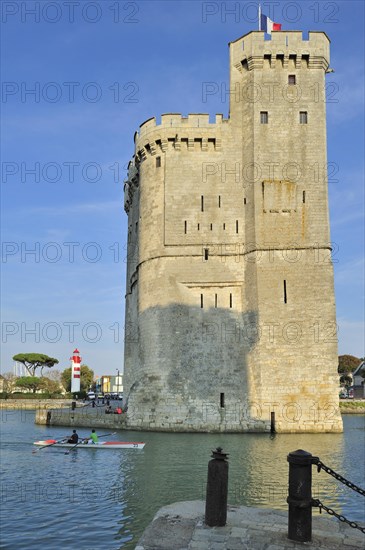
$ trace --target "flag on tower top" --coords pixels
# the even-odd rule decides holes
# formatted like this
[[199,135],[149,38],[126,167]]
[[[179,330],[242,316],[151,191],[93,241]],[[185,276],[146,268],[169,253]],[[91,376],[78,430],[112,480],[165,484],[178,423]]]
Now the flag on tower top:
[[265,15],[261,13],[261,6],[259,6],[259,30],[266,32],[266,33],[271,35],[272,31],[280,31],[281,29],[281,24],[273,22],[270,18]]

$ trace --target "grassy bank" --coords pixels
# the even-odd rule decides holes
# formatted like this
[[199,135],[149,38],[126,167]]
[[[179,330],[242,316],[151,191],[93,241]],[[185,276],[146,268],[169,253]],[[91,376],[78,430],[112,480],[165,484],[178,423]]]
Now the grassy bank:
[[341,400],[340,403],[340,410],[342,414],[365,414],[365,400],[351,401],[353,400]]

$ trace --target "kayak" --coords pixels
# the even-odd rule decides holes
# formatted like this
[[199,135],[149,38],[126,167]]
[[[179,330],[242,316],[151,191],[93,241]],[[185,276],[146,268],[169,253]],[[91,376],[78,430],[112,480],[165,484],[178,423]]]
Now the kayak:
[[[95,444],[89,442],[85,443],[81,440],[77,445],[77,449],[143,449],[146,443],[140,442],[125,442],[111,441],[99,442]],[[70,448],[75,447],[76,444],[72,443],[63,443],[59,441],[52,439],[36,441],[33,444],[37,446],[46,446],[55,447]]]

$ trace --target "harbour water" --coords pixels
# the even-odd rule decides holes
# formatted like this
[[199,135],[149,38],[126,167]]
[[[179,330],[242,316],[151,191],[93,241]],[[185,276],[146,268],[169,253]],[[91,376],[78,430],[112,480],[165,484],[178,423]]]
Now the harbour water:
[[[64,437],[70,432],[70,428],[38,426],[34,424],[34,411],[1,411],[1,537],[0,548],[4,550],[25,550],[66,548],[70,550],[113,550],[134,548],[141,534],[160,507],[178,501],[204,499],[208,463],[212,449],[221,446],[229,455],[229,503],[273,508],[286,510],[288,464],[285,458],[289,452],[302,448],[320,457],[323,462],[357,485],[364,486],[364,451],[365,417],[361,415],[345,415],[343,434],[283,434],[272,437],[268,434],[177,434],[120,431],[108,439],[143,441],[147,444],[143,450],[104,451],[77,449],[66,456],[61,448],[46,448],[33,453],[33,440]],[[313,496],[350,519],[365,525],[364,498],[338,482],[323,471],[319,473],[313,467]],[[79,429],[80,436],[90,435],[86,429]],[[99,434],[108,433],[100,429]]]

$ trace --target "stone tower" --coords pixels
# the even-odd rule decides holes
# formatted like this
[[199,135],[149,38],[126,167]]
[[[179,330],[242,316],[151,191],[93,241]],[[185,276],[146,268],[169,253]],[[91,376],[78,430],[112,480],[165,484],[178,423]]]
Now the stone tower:
[[149,430],[243,432],[247,431],[308,432],[343,431],[338,403],[337,342],[333,274],[329,228],[327,185],[325,74],[329,67],[329,40],[324,32],[310,32],[306,41],[300,32],[274,32],[270,41],[264,40],[264,32],[251,32],[230,44],[230,111],[228,120],[217,114],[213,124],[207,114],[164,114],[158,124],[154,117],[143,123],[135,137],[135,152],[125,184],[125,209],[128,214],[128,244],[124,383],[128,406],[128,428]]

